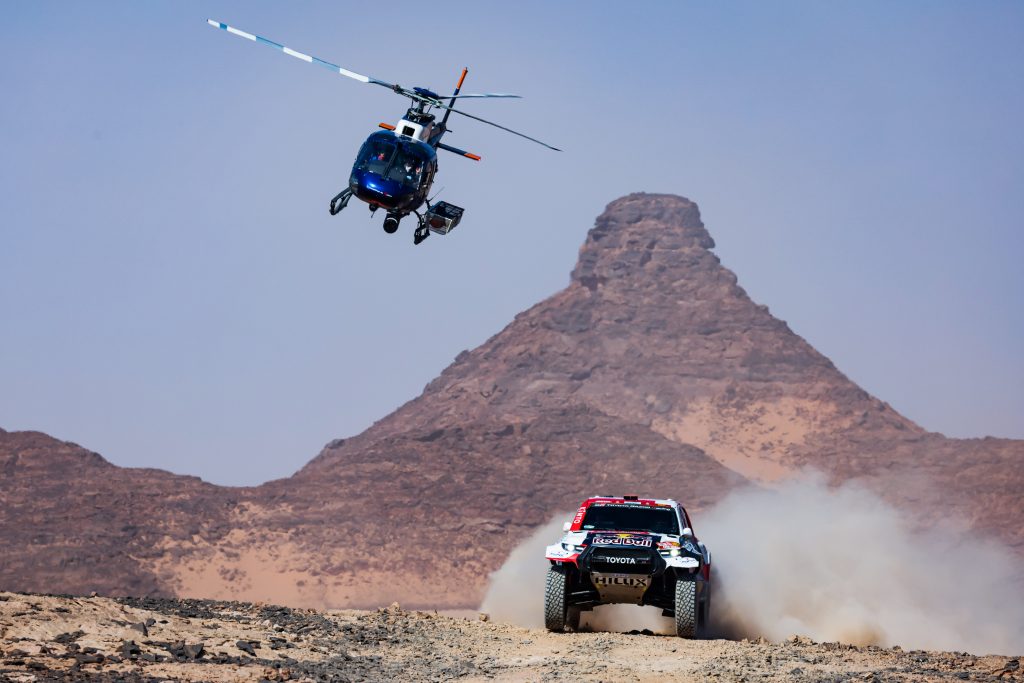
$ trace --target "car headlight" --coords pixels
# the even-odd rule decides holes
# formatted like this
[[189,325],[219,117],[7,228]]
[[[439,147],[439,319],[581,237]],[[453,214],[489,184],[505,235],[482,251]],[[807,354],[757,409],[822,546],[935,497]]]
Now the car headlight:
[[660,551],[663,557],[678,557],[681,552],[679,548],[673,548]]
[[579,546],[563,542],[561,544],[562,548],[569,552],[581,552],[584,548],[584,546]]

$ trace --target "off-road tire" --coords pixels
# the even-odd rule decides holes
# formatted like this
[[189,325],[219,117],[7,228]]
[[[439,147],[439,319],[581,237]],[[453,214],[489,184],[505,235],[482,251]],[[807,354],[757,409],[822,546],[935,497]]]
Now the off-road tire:
[[544,616],[545,614],[545,626],[549,631],[558,632],[564,631],[567,624],[567,579],[566,575],[552,567],[548,571],[546,579]]
[[686,638],[693,638],[697,637],[698,621],[698,609],[696,591],[696,581],[680,579],[676,581],[675,594],[675,622],[677,635]]

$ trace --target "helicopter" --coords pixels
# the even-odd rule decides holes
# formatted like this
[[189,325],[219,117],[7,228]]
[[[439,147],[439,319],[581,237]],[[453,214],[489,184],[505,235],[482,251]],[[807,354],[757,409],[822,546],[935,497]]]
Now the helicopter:
[[[360,82],[385,87],[411,100],[411,105],[397,124],[379,123],[380,130],[370,134],[356,156],[347,186],[331,199],[328,210],[333,216],[345,209],[353,196],[368,204],[371,215],[379,209],[385,210],[384,231],[390,235],[396,232],[402,219],[411,214],[415,214],[414,244],[418,245],[432,233],[446,235],[460,223],[464,209],[446,202],[431,203],[428,195],[438,170],[437,150],[444,150],[480,162],[480,156],[441,142],[452,113],[487,124],[531,141],[555,151],[561,150],[534,138],[493,122],[454,108],[458,99],[479,98],[517,98],[521,96],[505,93],[459,94],[469,68],[463,68],[452,96],[442,96],[425,87],[408,88],[354,72],[334,64],[221,22],[207,19],[209,25],[240,37],[278,49],[286,54]],[[431,111],[435,109],[445,111],[439,122]],[[427,209],[421,213],[419,209],[425,205]]]

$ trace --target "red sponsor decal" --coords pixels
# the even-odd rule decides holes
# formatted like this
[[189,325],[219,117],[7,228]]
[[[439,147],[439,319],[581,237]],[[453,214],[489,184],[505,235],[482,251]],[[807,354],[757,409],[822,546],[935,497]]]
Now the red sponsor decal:
[[574,529],[578,529],[580,524],[582,521],[586,511],[587,507],[582,505],[578,510],[575,516],[572,521],[571,528]]

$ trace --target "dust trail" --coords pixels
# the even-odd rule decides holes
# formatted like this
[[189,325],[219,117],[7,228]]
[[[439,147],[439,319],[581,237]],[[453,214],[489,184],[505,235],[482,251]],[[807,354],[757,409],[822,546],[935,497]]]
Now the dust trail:
[[[715,572],[711,609],[715,633],[736,637],[764,637],[777,642],[792,634],[809,636],[815,640],[987,653],[1020,654],[1024,649],[1024,592],[1018,580],[1022,569],[1020,561],[996,544],[956,530],[956,522],[937,512],[933,531],[920,531],[908,517],[865,489],[852,484],[830,489],[821,477],[811,476],[779,484],[774,490],[749,488],[735,491],[710,510],[694,517],[695,529],[711,550]],[[517,547],[499,570],[493,574],[481,609],[499,621],[531,627],[543,627],[544,547],[561,536],[561,525],[572,513],[559,514]],[[671,625],[656,608],[622,606],[583,614],[595,630],[626,630],[647,628],[657,632],[671,632]]]
[[622,605],[608,605],[600,606],[591,611],[583,613],[581,620],[581,630],[623,632],[648,630],[656,634],[675,635],[674,621],[670,618],[661,616],[662,609],[656,607],[648,606]]
[[698,532],[711,549],[717,582],[711,609],[719,626],[738,636],[761,636],[777,641],[796,633],[818,640],[924,649],[963,650],[979,653],[1024,653],[1024,593],[1015,579],[1021,569],[1018,561],[998,545],[955,530],[957,521],[937,512],[932,530],[917,530],[909,518],[866,489],[848,484],[831,490],[818,475],[783,482],[773,490],[747,488],[733,492],[695,522]]
[[513,550],[501,568],[491,574],[488,588],[480,608],[496,621],[534,628],[543,628],[543,600],[546,574],[549,564],[544,558],[544,548],[561,538],[563,523],[572,518],[572,512],[555,515],[549,522],[539,528]]

